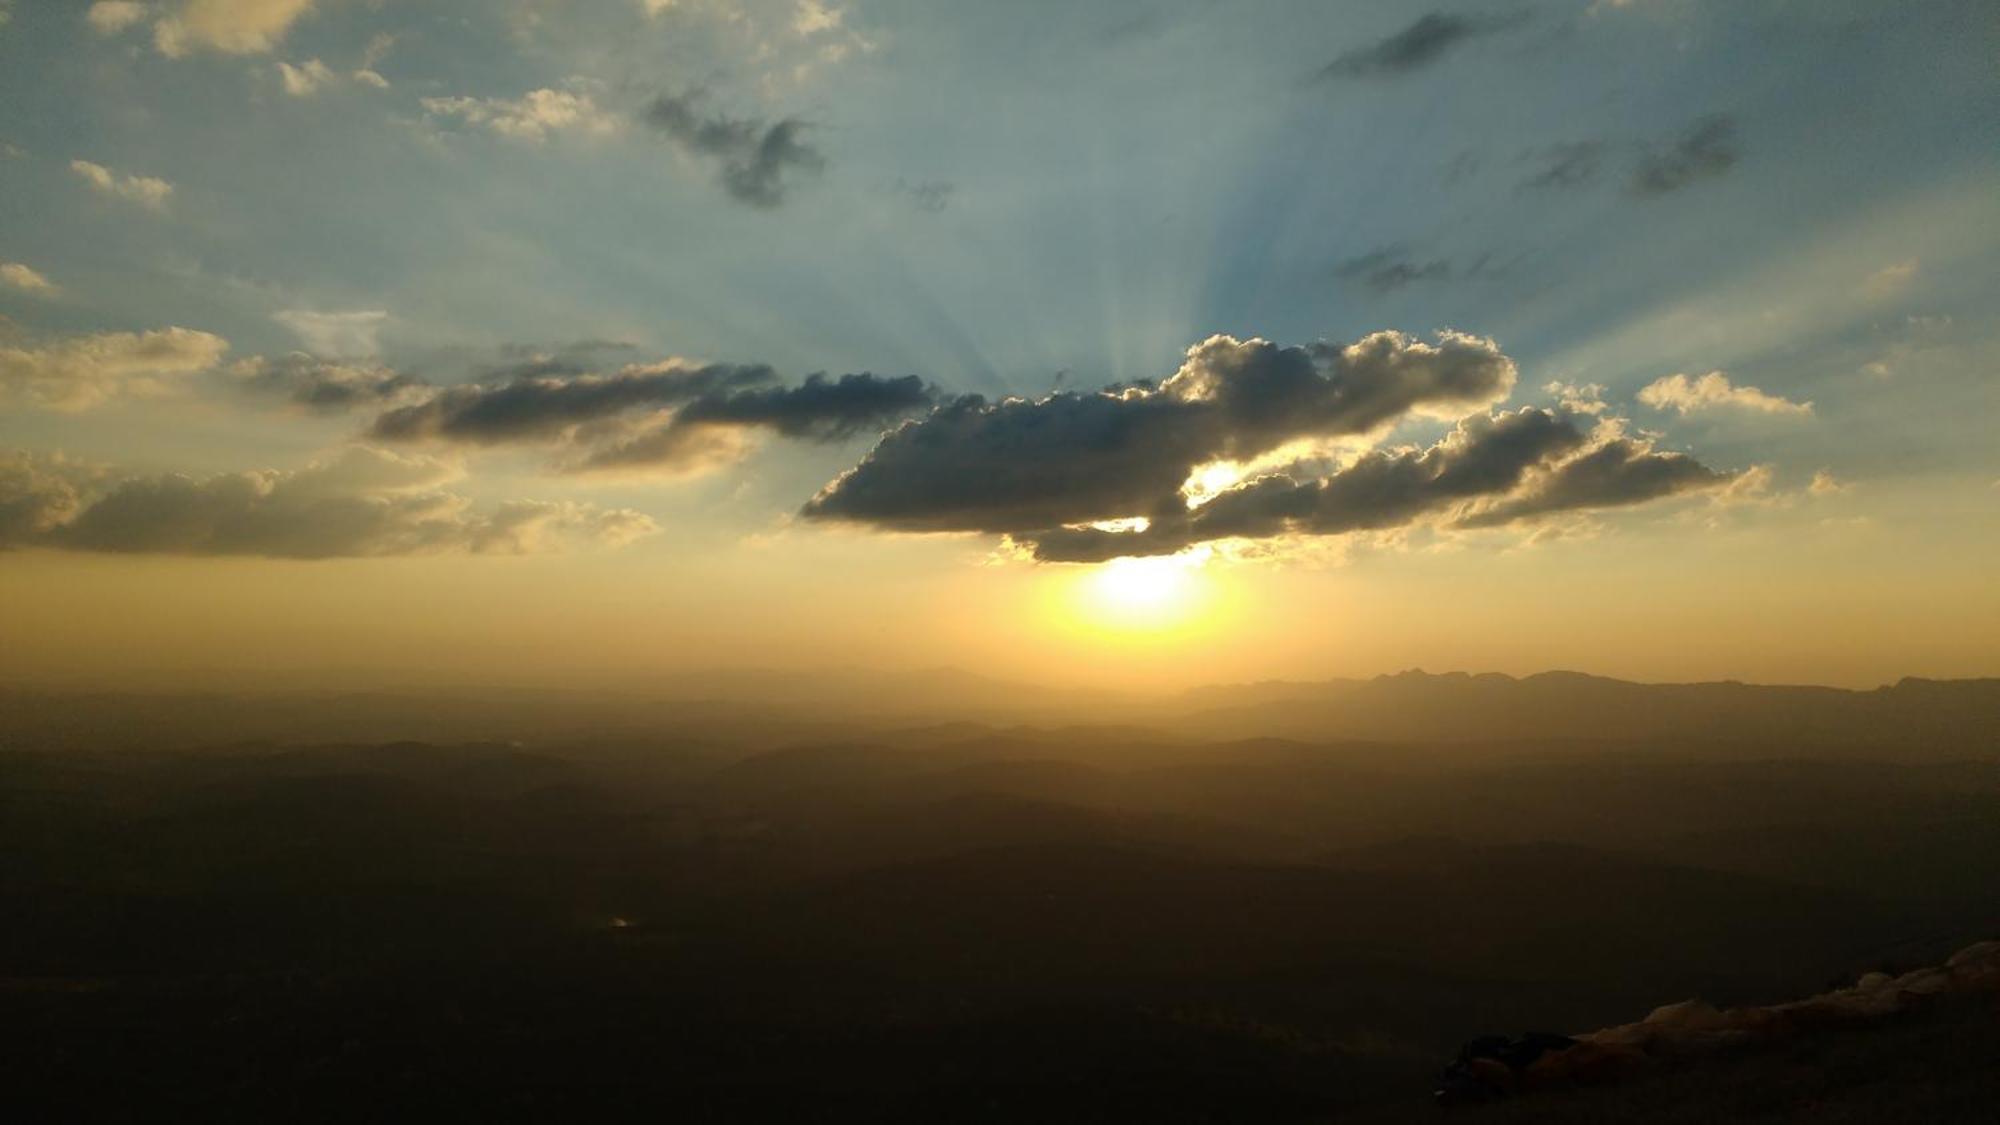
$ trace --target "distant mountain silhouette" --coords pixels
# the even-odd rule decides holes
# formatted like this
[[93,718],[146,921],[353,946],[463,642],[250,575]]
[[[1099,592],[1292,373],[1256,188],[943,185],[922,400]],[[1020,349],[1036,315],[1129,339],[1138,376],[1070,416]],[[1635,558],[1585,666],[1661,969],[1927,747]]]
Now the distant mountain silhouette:
[[1793,748],[1844,746],[1896,747],[1946,757],[1988,756],[2000,751],[2000,679],[1937,681],[1907,678],[1893,685],[1862,691],[1825,687],[1752,685],[1732,681],[1682,684],[1643,684],[1571,672],[1550,672],[1519,678],[1496,674],[1430,674],[1413,671],[1363,681],[1275,682],[1194,689],[1181,696],[1183,731],[1217,738],[1255,734],[1302,738],[1354,738],[1411,741],[1550,739],[1626,740],[1695,739],[1743,744],[1773,739]]

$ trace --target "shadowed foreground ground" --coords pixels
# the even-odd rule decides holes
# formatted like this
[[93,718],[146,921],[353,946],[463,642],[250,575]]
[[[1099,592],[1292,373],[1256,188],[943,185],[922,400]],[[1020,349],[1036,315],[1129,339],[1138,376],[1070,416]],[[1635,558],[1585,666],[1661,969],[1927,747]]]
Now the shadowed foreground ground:
[[[1438,1070],[1472,1037],[1612,1028],[1693,996],[1724,1008],[1785,1003],[1881,970],[1895,976],[2000,932],[2000,775],[1985,700],[1971,691],[1950,736],[1913,724],[1899,742],[1830,746],[1769,736],[1632,742],[1375,743],[1202,738],[1132,727],[902,726],[814,735],[745,718],[514,742],[210,743],[170,711],[239,716],[174,699],[136,707],[130,728],[84,730],[103,708],[51,706],[41,728],[0,707],[0,1091],[54,1120],[354,1120],[501,1116],[738,1120],[1289,1122],[1434,1120]],[[1996,1037],[1990,1008],[1936,1011],[1607,1089],[1474,1110],[1466,1120],[1990,1120]],[[1367,691],[1539,695],[1548,685],[1403,679]]]

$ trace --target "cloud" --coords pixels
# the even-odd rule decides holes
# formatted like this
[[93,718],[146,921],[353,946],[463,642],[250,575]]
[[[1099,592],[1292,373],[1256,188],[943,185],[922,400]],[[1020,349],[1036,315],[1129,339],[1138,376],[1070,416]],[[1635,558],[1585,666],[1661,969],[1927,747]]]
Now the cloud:
[[1854,487],[1849,483],[1841,481],[1828,469],[1822,468],[1815,471],[1806,490],[1813,496],[1820,497],[1842,494],[1850,491]]
[[297,406],[316,413],[333,413],[361,407],[379,408],[423,394],[427,388],[422,379],[373,363],[353,363],[329,360],[302,353],[292,353],[278,358],[252,357],[230,366],[229,375],[239,388],[252,394],[281,397]]
[[602,547],[622,547],[659,531],[659,525],[649,517],[632,509],[606,509],[587,503],[520,500],[503,503],[477,530],[468,544],[475,553],[529,554],[547,552],[563,539],[579,537]]
[[1362,286],[1377,295],[1385,295],[1417,284],[1490,278],[1501,271],[1493,265],[1491,254],[1481,254],[1462,264],[1450,258],[1418,258],[1401,246],[1388,246],[1339,262],[1334,269],[1335,276]]
[[581,339],[555,345],[510,343],[499,345],[498,352],[502,362],[487,366],[479,371],[474,381],[486,383],[502,382],[528,377],[588,374],[600,369],[602,358],[638,351],[637,345],[626,341]]
[[643,425],[599,443],[574,467],[584,471],[644,468],[684,473],[739,459],[748,451],[748,434],[755,429],[770,430],[788,438],[818,442],[839,441],[865,431],[878,431],[896,420],[928,408],[935,395],[918,377],[882,378],[867,374],[848,374],[835,381],[816,373],[799,386],[711,390],[695,395],[665,420]]
[[1378,294],[1386,294],[1419,282],[1449,279],[1452,273],[1451,263],[1447,259],[1416,260],[1400,250],[1384,248],[1344,260],[1335,267],[1335,276],[1359,282]]
[[828,5],[820,0],[799,0],[793,22],[793,30],[802,37],[820,32],[839,29],[843,23],[845,14],[843,10]]
[[1876,301],[1895,296],[1907,289],[1919,272],[1920,262],[1917,258],[1911,258],[1882,267],[1870,274],[1864,281],[1861,289],[1863,296]]
[[1782,397],[1768,394],[1754,387],[1733,385],[1723,371],[1712,371],[1699,377],[1677,374],[1662,377],[1640,390],[1637,397],[1641,403],[1658,410],[1672,410],[1682,415],[1718,408],[1730,408],[1770,414],[1807,415],[1813,410],[1811,402],[1793,402]]
[[155,45],[161,53],[177,59],[200,49],[229,54],[252,54],[268,52],[286,37],[293,24],[313,9],[315,0],[182,0],[172,13],[161,18],[154,25]]
[[1282,536],[1322,536],[1405,527],[1424,515],[1475,498],[1515,491],[1529,471],[1581,447],[1587,439],[1567,417],[1533,407],[1511,414],[1475,415],[1461,421],[1446,438],[1429,447],[1369,452],[1340,470],[1324,475],[1309,464],[1259,477],[1221,492],[1192,510],[1163,504],[1140,531],[1110,531],[1094,527],[1058,528],[1032,536],[1034,556],[1042,562],[1094,562],[1127,555],[1171,553],[1199,543],[1225,539],[1267,539]]
[[964,396],[887,435],[860,464],[827,486],[803,510],[806,518],[857,523],[890,530],[1030,533],[1064,525],[1147,516],[1162,505],[1179,502],[1178,491],[1198,466],[1217,460],[1247,461],[1294,441],[1366,434],[1412,416],[1449,416],[1503,399],[1516,379],[1515,367],[1490,340],[1446,331],[1434,344],[1383,331],[1346,346],[1324,343],[1295,348],[1219,335],[1192,347],[1179,370],[1162,384],[989,402],[978,396]]
[[1712,114],[1697,119],[1675,138],[1663,143],[1625,139],[1591,139],[1558,143],[1525,150],[1518,160],[1532,169],[1517,185],[1523,191],[1568,191],[1582,189],[1596,184],[1608,159],[1617,151],[1632,155],[1632,165],[1624,188],[1629,195],[1644,197],[1663,195],[1727,173],[1741,159],[1736,120],[1727,114]]
[[382,32],[372,36],[365,47],[359,66],[365,71],[373,71],[398,43],[398,36],[392,33]]
[[34,541],[73,518],[82,507],[82,496],[95,474],[90,469],[60,456],[0,450],[0,547]]
[[742,460],[753,446],[747,429],[681,425],[670,418],[660,422],[607,426],[597,440],[585,446],[580,456],[567,466],[569,471],[587,473],[639,471],[651,476],[680,476],[696,474]]
[[390,84],[385,78],[365,64],[360,68],[346,73],[336,71],[319,58],[312,58],[296,65],[281,60],[275,66],[283,88],[288,95],[301,98],[311,97],[326,89],[347,83],[369,86],[378,89],[387,89]]
[[1342,54],[1322,70],[1321,76],[1331,78],[1365,78],[1398,76],[1432,65],[1464,42],[1504,31],[1522,23],[1526,17],[1522,14],[1479,16],[1430,11],[1399,31],[1375,43]]
[[324,86],[336,81],[338,76],[320,59],[314,58],[296,66],[280,61],[277,66],[285,91],[295,97],[311,96]]
[[1610,409],[1602,397],[1606,389],[1602,384],[1590,383],[1581,384],[1558,381],[1552,381],[1544,386],[1546,392],[1556,397],[1562,409],[1571,413],[1603,416]]
[[99,0],[87,9],[85,18],[91,28],[102,36],[116,34],[144,20],[148,14],[147,5],[133,0]]
[[118,332],[63,338],[37,346],[0,346],[0,398],[20,399],[39,406],[66,411],[83,410],[120,397],[157,395],[172,389],[178,379],[214,368],[228,348],[227,341],[212,334],[176,327],[140,333]]
[[334,458],[293,472],[256,471],[199,478],[176,475],[130,477],[105,484],[83,482],[72,466],[32,455],[0,454],[0,548],[41,546],[114,553],[314,559],[462,552],[515,554],[552,550],[574,540],[618,547],[659,528],[640,512],[569,502],[509,501],[482,515],[464,498],[439,489],[460,475],[454,463],[354,446]]
[[1714,471],[1686,454],[1657,451],[1649,441],[1618,435],[1600,443],[1586,453],[1533,475],[1521,494],[1490,504],[1458,521],[1457,526],[1469,528],[1493,527],[1560,513],[1629,506],[1691,492],[1727,486],[1742,475]]
[[99,194],[132,202],[151,210],[163,212],[174,189],[172,184],[160,178],[134,175],[120,175],[101,165],[78,159],[71,162],[70,169]]
[[[1372,435],[1412,417],[1448,417],[1504,399],[1515,383],[1515,367],[1490,340],[1444,332],[1434,345],[1386,331],[1352,344],[1286,348],[1219,336],[1191,349],[1181,369],[1161,384],[992,402],[964,396],[885,436],[862,462],[830,483],[801,510],[804,517],[893,531],[1001,533],[1045,562],[1094,562],[1122,556],[1168,554],[1213,541],[1282,539],[1404,529],[1425,521],[1463,528],[1492,527],[1565,513],[1624,506],[1728,484],[1735,477],[1627,435],[1621,420],[1603,418],[1581,429],[1590,412],[1536,408],[1464,417],[1434,445],[1370,450],[1342,465],[1298,455],[1276,472],[1241,471],[1261,457]],[[1222,487],[1196,487],[1219,467]]]
[[0,262],[0,285],[33,295],[47,297],[54,296],[60,292],[59,287],[37,271],[24,264],[7,262]]
[[889,378],[863,373],[831,378],[815,374],[796,387],[778,386],[776,373],[763,365],[694,365],[678,360],[626,367],[611,375],[569,374],[562,362],[531,358],[528,366],[507,382],[447,386],[423,401],[383,412],[369,430],[380,441],[438,441],[471,445],[540,444],[557,446],[571,456],[571,470],[648,468],[671,472],[689,472],[743,456],[752,431],[773,432],[792,439],[829,442],[883,427],[930,406],[935,393],[916,376]]
[[317,354],[341,357],[370,356],[379,352],[379,331],[389,318],[386,310],[361,310],[338,312],[292,309],[274,313],[272,319],[294,332],[310,351]]
[[568,131],[600,136],[617,130],[617,119],[599,107],[589,92],[546,88],[531,91],[517,99],[461,97],[429,97],[421,99],[422,108],[433,117],[452,118],[522,141],[543,142],[552,134]]
[[675,144],[683,153],[716,162],[719,185],[733,198],[750,206],[768,209],[780,206],[797,176],[821,172],[826,163],[825,156],[802,137],[808,126],[798,119],[789,117],[769,124],[759,119],[740,119],[699,112],[699,91],[676,96],[660,95],[644,110],[644,121]]
[[1536,190],[1566,190],[1587,186],[1597,179],[1607,146],[1602,140],[1557,143],[1527,154],[1527,158],[1537,166],[1537,170],[1521,181],[1521,188]]
[[946,210],[957,189],[955,183],[939,180],[913,182],[899,178],[890,186],[890,190],[904,198],[917,210],[929,213],[938,213]]
[[846,374],[832,381],[823,374],[813,374],[797,387],[759,388],[704,394],[690,401],[677,415],[679,423],[768,428],[787,437],[819,441],[838,441],[930,405],[934,395],[917,375],[887,378],[866,374]]
[[775,373],[763,366],[692,366],[676,360],[658,364],[629,366],[612,375],[551,376],[526,375],[501,384],[468,384],[444,388],[426,402],[387,412],[375,421],[370,434],[380,440],[433,440],[478,445],[557,441],[568,436],[579,426],[608,420],[631,411],[677,407],[705,393],[775,380]]
[[1643,155],[1635,166],[1628,182],[1628,191],[1637,196],[1656,196],[1680,190],[1700,181],[1722,175],[1734,167],[1740,157],[1736,123],[1730,115],[1714,114],[1699,119],[1678,138],[1664,147],[1657,147]]

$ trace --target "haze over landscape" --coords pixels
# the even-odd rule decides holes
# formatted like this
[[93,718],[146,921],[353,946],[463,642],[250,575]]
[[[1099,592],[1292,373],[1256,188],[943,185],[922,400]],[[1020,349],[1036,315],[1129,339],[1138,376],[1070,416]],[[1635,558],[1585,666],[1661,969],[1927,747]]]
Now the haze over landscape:
[[640,1114],[700,1119],[1394,1121],[1472,1102],[1488,1121],[1978,1120],[1999,1094],[2000,756],[2000,16],[1989,0],[1460,0],[1415,6],[1378,0],[0,0],[0,912],[1,1080],[64,1119]]

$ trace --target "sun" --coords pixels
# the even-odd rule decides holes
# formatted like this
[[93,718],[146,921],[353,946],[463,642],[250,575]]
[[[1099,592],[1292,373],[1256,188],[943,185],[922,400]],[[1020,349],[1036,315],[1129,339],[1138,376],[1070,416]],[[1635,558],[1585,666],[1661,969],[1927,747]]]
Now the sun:
[[1205,588],[1200,571],[1206,560],[1206,552],[1192,552],[1178,555],[1116,559],[1093,567],[1079,582],[1076,591],[1076,611],[1088,623],[1106,630],[1155,632],[1181,627],[1196,618],[1203,607]]

